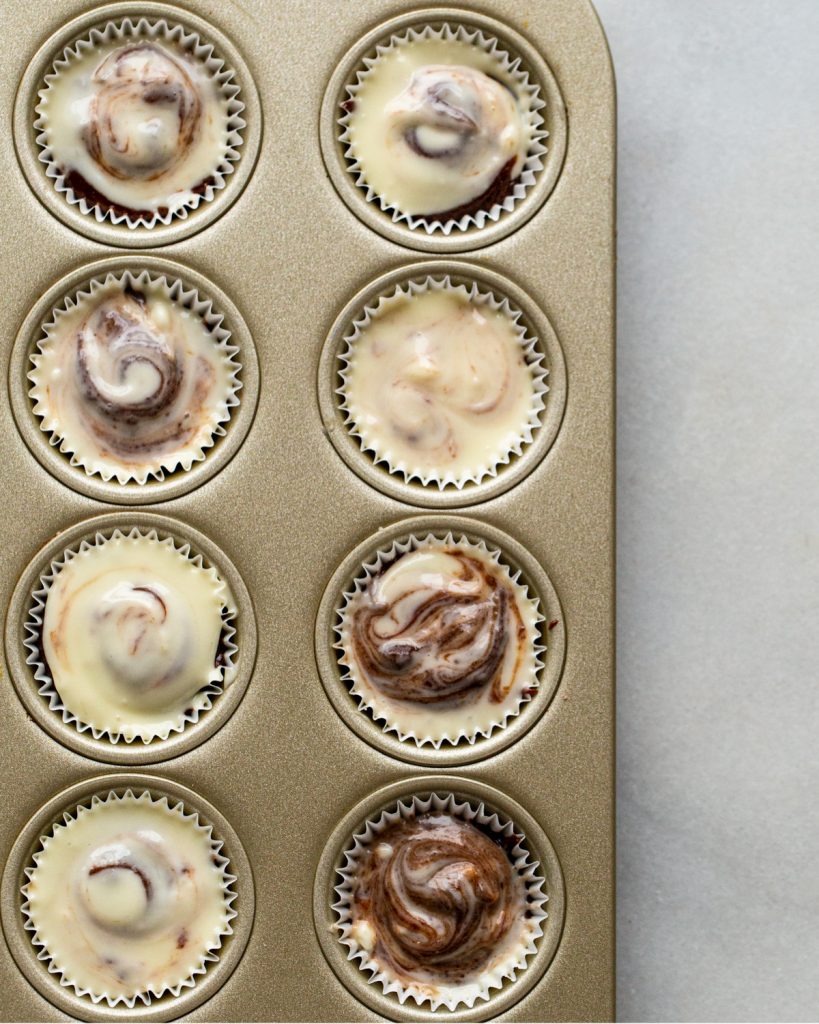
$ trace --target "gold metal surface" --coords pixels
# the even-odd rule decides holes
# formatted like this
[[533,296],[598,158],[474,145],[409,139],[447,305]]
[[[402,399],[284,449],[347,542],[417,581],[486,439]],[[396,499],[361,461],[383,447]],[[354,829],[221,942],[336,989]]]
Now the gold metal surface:
[[[240,836],[253,870],[256,904],[253,934],[235,970],[203,1005],[176,1007],[187,1020],[364,1021],[380,1019],[378,1010],[357,998],[328,965],[313,925],[314,880],[328,838],[356,804],[409,775],[422,790],[435,767],[410,766],[365,741],[344,725],[322,686],[314,652],[316,616],[328,582],[349,553],[378,530],[420,512],[406,499],[377,490],[349,468],[327,436],[316,392],[322,348],[341,310],[381,275],[419,264],[419,233],[376,232],[340,199],[321,154],[322,102],[338,64],[368,33],[383,34],[386,20],[406,14],[405,0],[370,0],[328,5],[317,0],[184,0],[187,18],[201,18],[230,40],[259,90],[260,108],[243,80],[249,133],[258,132],[259,158],[240,195],[236,173],[225,189],[236,201],[199,208],[221,215],[206,225],[195,213],[173,231],[150,236],[112,228],[99,234],[37,201],[23,172],[30,162],[27,85],[14,101],[31,59],[71,18],[96,19],[86,0],[29,0],[0,10],[1,107],[8,137],[16,109],[20,164],[11,145],[0,148],[0,264],[3,281],[0,327],[6,369],[21,324],[52,285],[125,246],[170,246],[161,253],[215,285],[242,314],[259,356],[258,408],[247,437],[219,472],[169,503],[157,491],[152,508],[208,538],[237,569],[253,601],[259,650],[252,679],[230,719],[205,741],[152,769],[163,784],[186,786],[220,809]],[[502,23],[547,61],[566,106],[565,157],[551,192],[509,231],[468,236],[468,265],[501,275],[525,293],[552,324],[564,355],[567,386],[563,420],[547,454],[509,489],[459,511],[459,516],[514,537],[543,569],[559,595],[566,640],[563,674],[551,705],[511,746],[457,769],[459,778],[488,785],[515,801],[548,837],[561,866],[566,898],[562,937],[549,967],[533,988],[499,1011],[501,1021],[606,1020],[613,1015],[613,569],[614,89],[604,36],[589,0],[542,0],[526,7],[510,0],[476,0],[470,11]],[[19,437],[8,400],[0,403],[0,597],[4,610],[29,561],[57,534],[114,509],[49,473]],[[65,786],[99,776],[99,762],[58,742],[30,715],[6,672],[1,679],[0,863],[32,815]],[[0,942],[0,1020],[59,1021],[67,1013],[30,984]]]

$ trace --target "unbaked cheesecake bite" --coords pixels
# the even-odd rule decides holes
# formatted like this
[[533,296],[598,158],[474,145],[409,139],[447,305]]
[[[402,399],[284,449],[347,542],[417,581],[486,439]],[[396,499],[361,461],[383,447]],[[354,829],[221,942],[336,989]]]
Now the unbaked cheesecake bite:
[[206,969],[230,929],[230,921],[234,916],[226,864],[210,831],[195,816],[145,793],[138,796],[129,791],[123,795],[112,794],[65,817],[42,841],[24,888],[26,918],[42,956],[64,984],[111,1005],[149,1000],[169,992],[176,994]]
[[447,36],[418,37],[396,42],[370,63],[345,103],[348,155],[355,163],[361,180],[388,207],[416,218],[450,222],[491,209],[505,200],[522,172],[532,139],[531,96],[499,55],[473,42]]
[[477,738],[503,726],[535,692],[539,666],[539,611],[526,589],[483,545],[432,536],[417,540],[411,548],[385,560],[359,580],[341,612],[339,648],[341,660],[349,675],[351,691],[375,719],[404,738],[437,746]]
[[187,470],[204,456],[229,419],[239,386],[235,349],[219,337],[193,306],[182,302],[163,280],[134,280],[127,276],[96,285],[74,304],[60,311],[48,326],[32,357],[30,394],[43,431],[84,471],[123,483],[144,483],[151,477],[159,479],[177,470]]
[[224,683],[227,621],[230,603],[226,585],[212,568],[206,568],[168,540],[134,531],[127,536],[118,533],[82,547],[58,567],[45,597],[40,640],[43,668],[50,677],[64,711],[80,724],[117,739],[151,741],[181,729],[193,710],[209,706],[213,689]]
[[118,36],[86,43],[58,61],[37,106],[43,128],[41,139],[56,174],[77,200],[83,200],[102,217],[109,212],[125,215],[138,223],[150,224],[196,205],[225,169],[231,144],[229,103],[211,67],[174,38],[132,34],[131,38]]
[[347,342],[340,392],[351,432],[360,439],[361,446],[396,474],[440,487],[477,482],[493,473],[531,440],[544,405],[545,371],[538,351],[518,321],[490,297],[468,292],[464,286],[432,287],[429,281],[423,290],[401,290],[382,300]]

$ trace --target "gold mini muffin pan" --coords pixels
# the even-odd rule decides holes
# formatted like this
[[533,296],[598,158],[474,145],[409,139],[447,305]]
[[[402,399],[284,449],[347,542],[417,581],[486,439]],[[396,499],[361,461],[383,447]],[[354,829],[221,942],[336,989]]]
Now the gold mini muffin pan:
[[[244,913],[224,956],[188,993],[140,1010],[141,1019],[320,1021],[398,1019],[608,1020],[613,1016],[613,544],[614,90],[605,40],[589,0],[550,0],[523,11],[509,0],[496,0],[486,13],[442,6],[407,12],[400,0],[370,0],[324,9],[248,0],[240,5],[128,3],[91,8],[80,0],[32,0],[4,13],[2,100],[16,149],[0,152],[4,186],[0,231],[4,292],[0,323],[6,346],[9,400],[0,404],[0,487],[6,670],[0,684],[5,739],[0,749],[3,928],[12,955],[0,958],[0,1017],[46,1021],[103,1018],[88,1000],[73,1001],[47,974],[21,925],[19,886],[38,837],[64,808],[102,790],[137,785],[181,797],[213,824],[231,858]],[[391,748],[336,708],[343,697],[326,644],[328,597],[353,558],[409,523],[429,532],[449,522],[468,536],[494,538],[559,625],[549,635],[540,694],[473,756],[411,757],[397,739]],[[129,763],[112,743],[83,747],[39,714],[20,654],[20,597],[43,557],[98,529],[127,523],[185,539],[224,575],[236,600],[240,672],[245,681],[218,719],[219,702],[177,743]],[[45,309],[104,265],[158,267],[166,258],[220,306],[242,351],[242,399],[226,432],[200,464],[153,487],[90,488],[58,451],[49,462],[35,430],[23,367]],[[426,1011],[383,1000],[326,930],[336,858],[361,819],[401,795],[432,791],[472,795],[519,822],[549,882],[551,920],[531,965],[516,981],[469,1011]],[[437,490],[403,484],[345,447],[329,385],[341,320],[386,282],[445,269],[507,292],[545,348],[549,373],[544,425],[520,457],[457,500],[436,501]],[[31,118],[37,90],[56,48],[109,17],[136,13],[175,17],[213,43],[239,75],[247,123],[240,161],[221,194],[167,227],[129,230],[69,208],[42,173]],[[473,24],[520,56],[547,98],[548,154],[541,174],[521,202],[485,227],[446,236],[408,229],[362,198],[338,153],[334,106],[356,64],[380,38],[424,21]],[[151,776],[130,776],[135,763],[157,763]],[[138,251],[175,243],[162,257]]]

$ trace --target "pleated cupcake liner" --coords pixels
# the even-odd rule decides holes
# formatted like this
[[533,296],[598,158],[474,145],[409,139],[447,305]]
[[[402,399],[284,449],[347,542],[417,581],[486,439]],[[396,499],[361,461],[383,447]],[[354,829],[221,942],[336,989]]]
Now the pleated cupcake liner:
[[[347,959],[356,962],[370,984],[381,986],[385,995],[394,995],[402,1005],[411,999],[419,1006],[435,1010],[442,1006],[451,1011],[464,1007],[471,1008],[481,1001],[488,1000],[493,992],[514,981],[526,969],[528,959],[536,953],[538,941],[544,933],[544,923],[548,917],[546,883],[528,849],[525,836],[515,823],[477,800],[460,800],[453,794],[433,793],[427,796],[403,799],[362,824],[343,854],[338,874],[342,880],[334,888],[336,900],[332,908],[338,917],[335,926],[340,941],[348,951]],[[431,984],[399,979],[357,942],[354,936],[354,897],[356,881],[369,851],[384,831],[402,821],[407,821],[429,812],[448,813],[495,835],[502,841],[513,869],[524,882],[526,913],[520,926],[520,934],[500,958],[484,970],[473,980],[459,984],[437,983],[433,993]]]
[[[134,527],[126,533],[118,529],[106,533],[98,532],[92,541],[84,540],[64,550],[60,557],[52,560],[46,572],[42,573],[31,595],[29,611],[24,626],[25,632],[24,645],[29,652],[25,662],[31,669],[40,696],[47,701],[49,709],[65,723],[81,733],[90,732],[95,740],[105,739],[114,744],[148,743],[167,740],[171,735],[181,733],[196,723],[209,711],[235,678],[238,647],[235,641],[237,609],[227,585],[213,568],[206,568],[202,554],[193,552],[189,543],[177,543],[171,536],[161,540],[156,530],[144,530]],[[102,729],[83,721],[64,704],[43,656],[42,637],[46,603],[50,589],[64,567],[81,552],[117,540],[137,538],[154,541],[169,547],[213,579],[223,600],[222,629],[220,643],[224,664],[214,666],[208,677],[172,726],[151,732],[147,727],[135,729],[132,735],[111,729]]]
[[[114,224],[123,224],[130,229],[167,225],[178,219],[184,219],[203,202],[211,202],[224,187],[239,160],[246,123],[242,116],[245,106],[241,99],[235,71],[215,51],[214,46],[201,38],[198,33],[162,18],[126,17],[94,28],[65,48],[55,57],[51,70],[45,75],[44,86],[38,93],[39,102],[35,108],[36,118],[33,125],[40,150],[39,159],[44,166],[46,176],[67,202],[101,223],[107,220]],[[57,164],[50,147],[47,105],[49,91],[57,85],[61,74],[75,61],[103,46],[114,44],[126,45],[136,40],[146,40],[170,45],[184,51],[203,65],[216,85],[225,105],[228,118],[226,147],[218,162],[211,170],[211,178],[201,194],[191,195],[180,205],[163,213],[147,210],[132,213],[93,203],[73,190],[68,182],[66,172]]]

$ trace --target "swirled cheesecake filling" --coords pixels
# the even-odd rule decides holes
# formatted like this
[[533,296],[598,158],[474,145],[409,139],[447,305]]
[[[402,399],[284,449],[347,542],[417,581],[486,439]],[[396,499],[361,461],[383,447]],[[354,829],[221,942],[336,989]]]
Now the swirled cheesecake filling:
[[55,74],[38,108],[45,121],[45,134],[52,159],[75,194],[95,206],[129,214],[165,214],[195,203],[225,159],[228,148],[228,111],[215,80],[203,62],[173,43],[137,39],[133,43],[109,42],[73,58]]
[[520,706],[526,690],[535,683],[536,611],[523,588],[481,550],[433,541],[398,557],[352,596],[343,617],[341,646],[353,683],[353,690],[376,715],[390,725],[419,740],[447,738],[454,742],[462,735],[472,738],[500,724]]
[[123,484],[132,478],[144,483],[149,475],[190,466],[212,442],[217,425],[229,418],[228,398],[237,386],[232,377],[237,369],[199,315],[174,300],[157,284],[127,286],[114,282],[95,291],[92,296],[57,318],[33,357],[35,368],[30,374],[36,414],[43,417],[42,428],[54,435],[76,463],[107,478],[114,476]]
[[44,840],[26,889],[30,920],[54,965],[68,983],[94,994],[116,999],[151,993],[156,995],[188,979],[202,964],[208,952],[218,947],[229,926],[224,871],[216,864],[210,836],[203,828],[160,803],[128,795],[86,808]]
[[503,202],[523,169],[531,139],[528,96],[521,93],[517,80],[496,57],[480,47],[457,39],[429,38],[404,42],[381,54],[364,75],[346,106],[350,154],[358,163],[365,183],[389,205],[407,214],[453,221]]
[[46,595],[41,640],[46,667],[64,707],[84,725],[129,739],[165,736],[179,725],[193,698],[210,683],[222,681],[224,669],[218,664],[226,603],[226,587],[213,570],[197,565],[168,542],[141,535],[116,536],[80,550],[60,568]]
[[381,970],[400,981],[429,988],[433,995],[442,988],[478,983],[482,974],[516,960],[515,952],[528,942],[525,888],[505,849],[475,825],[451,814],[431,812],[393,824],[377,834],[367,851],[353,887],[351,936]]
[[371,320],[351,344],[343,391],[352,429],[360,435],[364,446],[395,469],[427,481],[481,479],[525,440],[538,400],[534,368],[529,362],[519,334],[509,316],[487,304],[475,302],[459,290],[429,290],[410,295],[402,293],[382,302]]

